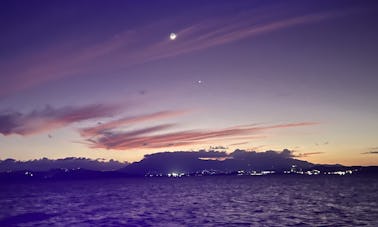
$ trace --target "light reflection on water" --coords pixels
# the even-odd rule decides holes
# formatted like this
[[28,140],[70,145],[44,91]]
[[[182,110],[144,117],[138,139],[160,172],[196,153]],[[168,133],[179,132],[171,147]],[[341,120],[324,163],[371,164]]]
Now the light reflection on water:
[[92,226],[96,225],[117,226],[123,225],[132,226],[244,226],[378,226],[378,179],[373,177],[337,177],[333,176],[311,177],[286,176],[252,177],[220,176],[218,177],[160,178],[122,179],[50,182],[0,185],[0,226],[15,224],[21,226],[69,225]]

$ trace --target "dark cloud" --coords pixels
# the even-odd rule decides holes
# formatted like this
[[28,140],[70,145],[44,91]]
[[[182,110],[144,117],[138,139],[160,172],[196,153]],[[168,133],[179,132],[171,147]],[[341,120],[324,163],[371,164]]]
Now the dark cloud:
[[228,148],[229,147],[221,146],[210,146],[210,150],[227,150]]
[[235,159],[244,159],[253,158],[261,156],[273,158],[290,158],[294,157],[293,152],[285,148],[282,152],[270,150],[264,152],[248,151],[238,149],[236,150],[230,154],[230,158],[231,157]]
[[325,153],[323,152],[308,152],[306,153],[300,153],[296,155],[292,156],[295,157],[300,157],[298,158],[306,157],[310,156]]
[[172,156],[185,158],[189,158],[189,159],[193,158],[197,159],[202,158],[213,158],[228,157],[229,155],[224,151],[218,151],[212,150],[208,151],[204,150],[201,150],[197,151],[182,151],[166,152],[162,152],[150,154],[145,155],[144,158],[152,158],[166,156]]
[[4,135],[12,134],[15,129],[21,124],[20,119],[21,117],[22,119],[22,114],[18,113],[8,113],[4,112],[0,114],[0,133]]
[[370,152],[365,152],[361,154],[378,154],[378,151],[368,151]]
[[247,144],[250,142],[238,142],[240,143],[234,143],[228,145],[230,146],[234,146]]
[[319,142],[317,142],[313,145],[318,146],[324,146],[322,145],[326,146],[324,145],[329,145],[329,143],[330,142],[326,141],[321,143]]
[[144,95],[148,92],[145,90],[140,90],[138,93],[141,95]]
[[47,106],[43,109],[39,110],[35,110],[29,113],[24,113],[9,111],[4,111],[0,112],[0,133],[6,136],[13,134],[26,135],[35,134],[59,128],[64,127],[72,123],[78,122],[91,119],[103,117],[108,117],[116,113],[120,108],[119,106],[111,105],[87,105],[89,106],[77,107],[70,107],[54,108],[50,106]]

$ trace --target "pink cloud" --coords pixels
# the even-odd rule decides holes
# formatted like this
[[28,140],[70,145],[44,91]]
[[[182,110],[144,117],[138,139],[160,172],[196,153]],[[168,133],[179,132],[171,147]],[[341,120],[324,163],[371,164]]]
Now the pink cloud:
[[97,135],[100,133],[119,127],[131,125],[137,123],[149,121],[154,121],[162,119],[174,117],[182,115],[187,113],[189,111],[183,110],[179,110],[181,111],[163,111],[139,116],[131,117],[126,117],[116,120],[101,124],[97,126],[93,127],[85,128],[80,130],[80,134],[85,137],[89,137]]
[[286,124],[267,126],[240,126],[216,130],[192,130],[169,133],[165,133],[156,135],[148,135],[152,132],[155,133],[174,125],[162,125],[142,130],[127,132],[119,132],[101,133],[94,138],[89,139],[90,148],[101,148],[119,150],[123,150],[141,148],[157,148],[174,147],[188,145],[208,143],[209,141],[221,139],[227,141],[235,137],[239,137],[243,136],[251,138],[260,136],[262,132],[279,128],[288,128],[306,126],[315,125],[318,123],[312,122],[301,122],[297,123]]
[[120,106],[110,105],[90,105],[82,107],[71,107],[55,108],[48,106],[41,110],[36,110],[26,114],[8,111],[0,113],[0,133],[6,136],[11,134],[28,135],[36,134],[59,128],[63,127],[76,122],[92,119],[111,116],[120,110]]

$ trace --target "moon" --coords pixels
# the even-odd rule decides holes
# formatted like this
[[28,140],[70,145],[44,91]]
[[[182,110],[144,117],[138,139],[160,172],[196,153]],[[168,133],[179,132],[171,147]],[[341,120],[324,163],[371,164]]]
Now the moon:
[[177,38],[177,34],[173,33],[170,33],[170,37],[169,35],[170,40],[175,40]]

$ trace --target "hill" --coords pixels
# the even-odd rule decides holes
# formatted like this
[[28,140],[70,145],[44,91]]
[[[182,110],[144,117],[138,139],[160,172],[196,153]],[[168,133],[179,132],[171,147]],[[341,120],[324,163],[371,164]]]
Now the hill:
[[266,170],[282,172],[291,169],[294,164],[297,168],[308,169],[314,166],[314,164],[305,161],[294,159],[292,153],[286,149],[280,152],[274,151],[256,152],[252,151],[236,150],[229,154],[219,151],[186,151],[168,152],[156,153],[147,155],[139,162],[132,163],[119,171],[132,175],[161,174],[165,175],[172,172],[189,173],[203,172],[204,171],[219,173],[229,173],[241,170],[250,171],[262,171]]

